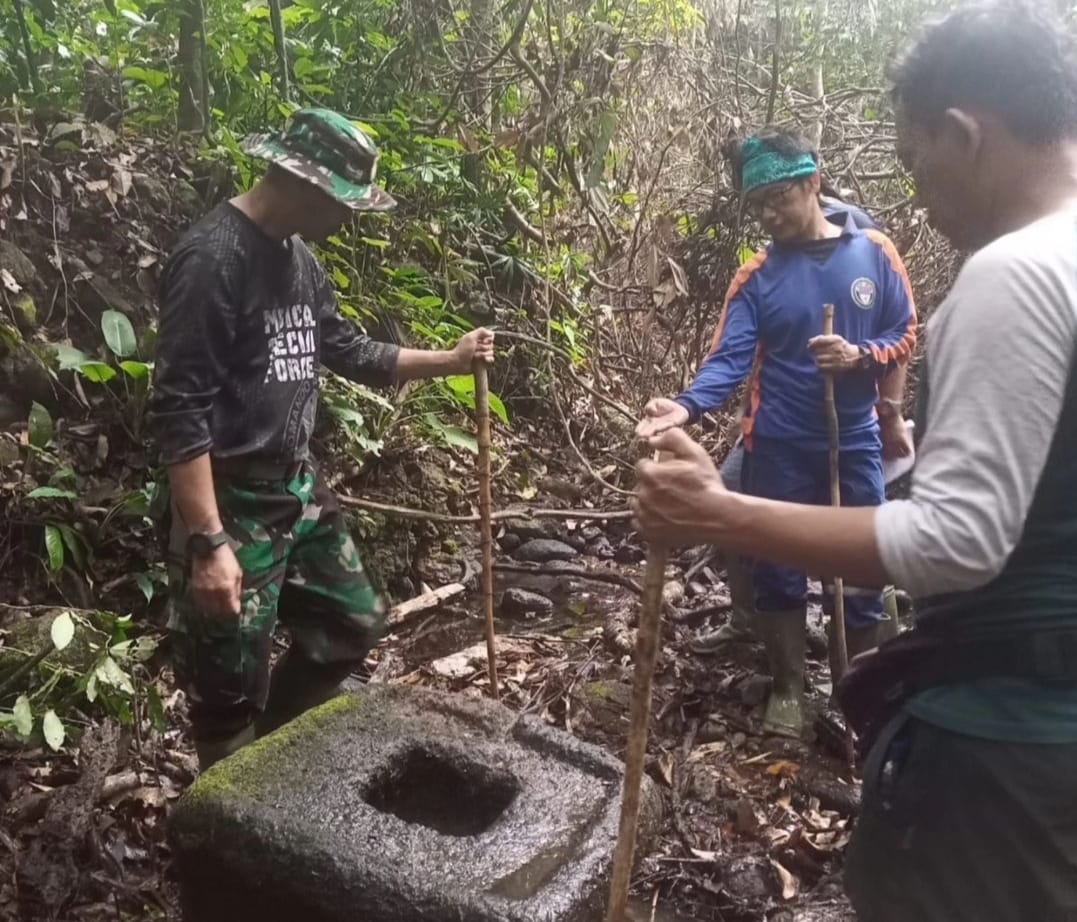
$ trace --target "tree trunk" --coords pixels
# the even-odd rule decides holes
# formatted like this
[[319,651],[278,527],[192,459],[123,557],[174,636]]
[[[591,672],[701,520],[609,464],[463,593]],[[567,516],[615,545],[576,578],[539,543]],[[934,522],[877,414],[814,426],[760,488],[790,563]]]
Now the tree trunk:
[[180,80],[177,124],[180,132],[206,132],[209,127],[208,89],[204,21],[204,10],[202,0],[182,0],[179,9],[179,44],[178,51]]

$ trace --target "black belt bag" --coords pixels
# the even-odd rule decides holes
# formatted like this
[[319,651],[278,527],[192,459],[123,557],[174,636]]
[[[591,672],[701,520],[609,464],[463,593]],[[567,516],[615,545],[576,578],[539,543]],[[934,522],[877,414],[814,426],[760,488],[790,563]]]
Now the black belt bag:
[[1013,678],[1040,683],[1047,687],[1077,687],[1077,629],[1041,631],[1020,636],[1012,635],[989,639],[959,640],[922,629],[913,629],[854,659],[836,691],[841,707],[858,738],[858,750],[862,758],[866,756],[878,734],[912,696],[930,688],[970,682],[986,678]]

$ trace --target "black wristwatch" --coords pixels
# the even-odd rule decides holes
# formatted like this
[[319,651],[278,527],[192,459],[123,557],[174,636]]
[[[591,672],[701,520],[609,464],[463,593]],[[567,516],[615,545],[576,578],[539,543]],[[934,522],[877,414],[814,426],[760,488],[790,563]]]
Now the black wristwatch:
[[859,347],[861,353],[857,368],[864,370],[868,370],[874,367],[874,358],[870,350],[864,346]]
[[213,533],[195,532],[188,536],[186,544],[186,554],[188,558],[205,558],[214,553],[218,548],[227,543],[227,535],[223,530]]

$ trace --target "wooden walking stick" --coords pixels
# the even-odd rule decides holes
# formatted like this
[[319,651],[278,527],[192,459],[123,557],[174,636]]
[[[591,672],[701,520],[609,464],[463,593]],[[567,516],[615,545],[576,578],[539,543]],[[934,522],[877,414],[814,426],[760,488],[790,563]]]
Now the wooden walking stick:
[[[618,837],[613,859],[609,902],[605,922],[623,922],[631,879],[635,848],[652,694],[652,686],[659,645],[667,549],[662,546],[651,544],[648,552],[639,619],[635,657],[634,682],[631,701],[630,726],[625,755],[625,769]],[[657,451],[654,460],[661,460]]]
[[488,378],[486,363],[478,359],[473,366],[477,428],[481,565],[481,581],[485,619],[485,627],[489,677],[491,694],[494,700],[499,700],[499,689],[497,676],[494,613],[492,515],[490,448],[491,450]]
[[[840,437],[835,398],[835,384],[833,374],[824,374],[824,391],[828,428],[830,496],[832,506],[837,507],[841,506],[839,451]],[[839,577],[834,577],[834,599],[835,609],[833,619],[832,642],[836,643],[837,661],[840,671],[840,675],[832,675],[832,682],[835,686],[846,670],[848,658],[844,618],[843,579]],[[829,303],[823,306],[823,336],[833,336],[834,305]]]
[[[833,374],[824,374],[824,393],[828,427],[830,496],[832,506],[841,507],[839,454],[840,446],[840,431],[835,399],[835,384]],[[834,576],[833,580],[834,590],[834,610],[830,642],[835,645],[835,655],[831,662],[831,683],[836,695],[837,684],[848,669],[848,655],[844,614],[843,577]],[[834,305],[829,303],[823,305],[823,335],[833,336]],[[851,727],[846,728],[846,751],[851,765],[855,760],[855,752]]]

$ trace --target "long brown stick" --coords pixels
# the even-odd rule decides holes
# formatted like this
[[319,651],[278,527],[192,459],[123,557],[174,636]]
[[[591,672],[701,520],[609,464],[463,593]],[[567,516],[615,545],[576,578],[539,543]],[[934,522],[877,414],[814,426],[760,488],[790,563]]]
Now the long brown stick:
[[[507,519],[556,519],[586,521],[610,521],[631,519],[634,514],[629,510],[590,510],[535,508],[520,506],[491,513],[491,521],[501,521]],[[482,518],[478,515],[452,515],[422,509],[393,505],[340,494],[337,498],[342,505],[379,513],[392,517],[451,524],[465,524],[478,523]]]
[[[828,427],[829,453],[829,472],[831,505],[837,507],[841,505],[839,451],[840,439],[839,426],[835,398],[835,385],[833,375],[828,373],[824,377],[825,399]],[[833,641],[836,645],[836,660],[841,674],[831,676],[835,686],[846,670],[848,658],[844,617],[843,578],[834,577],[834,592]],[[833,335],[834,305],[828,303],[823,306],[823,334],[827,336]]]
[[629,733],[625,753],[625,772],[618,837],[614,854],[606,922],[623,922],[628,896],[634,859],[651,704],[653,679],[658,652],[667,552],[665,547],[651,544],[648,552],[638,628]]
[[[841,507],[839,450],[840,446],[840,431],[835,399],[835,382],[832,374],[825,374],[824,378],[825,398],[828,426],[830,494],[832,507]],[[833,579],[834,609],[830,642],[835,645],[835,655],[832,661],[831,686],[835,689],[848,668],[848,654],[844,612],[843,578],[836,575]],[[823,333],[828,336],[833,334],[834,305],[828,303],[823,306]],[[851,765],[854,760],[854,746],[851,727],[847,727],[846,738],[847,754]]]
[[482,563],[481,578],[485,616],[486,642],[491,695],[495,701],[499,699],[499,689],[497,676],[494,613],[492,513],[491,487],[489,390],[486,364],[480,360],[475,363],[473,370],[474,374],[478,454],[480,538]]

